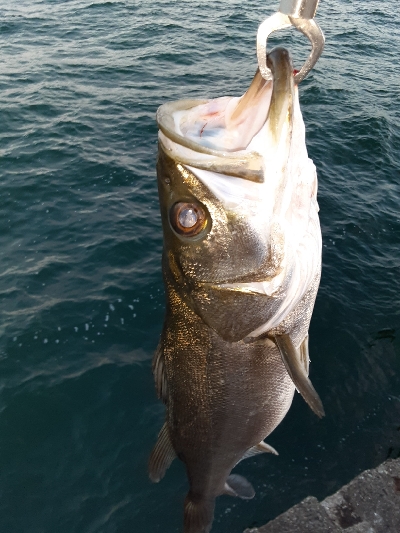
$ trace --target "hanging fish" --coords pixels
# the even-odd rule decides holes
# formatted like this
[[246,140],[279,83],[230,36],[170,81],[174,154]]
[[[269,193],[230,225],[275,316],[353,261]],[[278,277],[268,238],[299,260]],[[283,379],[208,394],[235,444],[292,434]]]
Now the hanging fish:
[[153,363],[153,369],[158,395],[166,405],[166,420],[150,458],[149,468],[151,481],[159,482],[176,455],[185,463],[190,487],[184,506],[184,533],[209,533],[212,524],[216,497],[222,493],[251,499],[255,492],[247,479],[230,472],[241,459],[265,452],[278,453],[263,440],[276,428],[288,411],[296,388],[319,418],[324,414],[322,403],[308,377],[308,329],[320,278],[321,264],[321,234],[318,215],[316,170],[307,154],[304,129],[290,55],[284,48],[277,48],[268,55],[267,64],[272,73],[273,81],[267,81],[257,72],[247,92],[240,98],[223,97],[212,100],[187,100],[164,104],[156,113],[159,129],[158,184],[164,238],[163,271],[167,302],[165,323]]

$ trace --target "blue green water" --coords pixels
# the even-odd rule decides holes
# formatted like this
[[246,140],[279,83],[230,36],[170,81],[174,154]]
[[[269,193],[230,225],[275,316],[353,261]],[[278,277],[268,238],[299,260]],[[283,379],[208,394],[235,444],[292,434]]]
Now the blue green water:
[[[160,264],[162,241],[155,173],[157,141],[155,110],[167,100],[243,94],[256,70],[255,39],[258,24],[278,7],[278,1],[164,1],[8,0],[0,6],[0,436],[0,531],[6,533],[174,533],[180,531],[183,500],[187,487],[183,466],[176,460],[162,483],[152,486],[147,477],[147,459],[163,420],[163,407],[155,396],[150,361],[162,326],[164,301]],[[307,495],[327,496],[360,471],[400,454],[400,82],[398,63],[400,48],[400,15],[392,0],[321,0],[317,18],[327,37],[324,55],[300,89],[309,153],[318,168],[320,213],[323,236],[323,274],[310,330],[311,378],[324,403],[327,416],[320,422],[297,394],[287,417],[267,441],[281,452],[279,457],[265,456],[246,460],[237,469],[253,483],[258,495],[248,503],[221,496],[212,533],[239,533],[246,527],[264,523]],[[272,40],[290,48],[298,66],[308,51],[303,36],[289,31]]]

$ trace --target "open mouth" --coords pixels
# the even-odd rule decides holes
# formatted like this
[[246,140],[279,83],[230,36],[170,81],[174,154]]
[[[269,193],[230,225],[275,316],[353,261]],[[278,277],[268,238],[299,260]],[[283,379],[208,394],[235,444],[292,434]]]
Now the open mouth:
[[164,104],[157,112],[157,120],[160,131],[160,141],[167,153],[175,160],[198,169],[241,178],[262,184],[272,162],[278,159],[279,151],[287,152],[293,117],[293,99],[294,87],[292,63],[288,52],[282,48],[277,48],[269,54],[268,61],[273,74],[273,81],[265,81],[258,70],[255,75],[248,90],[242,97],[224,97],[211,100],[186,100]]
[[266,122],[272,94],[272,82],[266,82],[257,72],[247,92],[241,97],[226,97],[218,98],[184,111],[176,112],[174,116],[176,130],[186,138],[190,139],[200,146],[200,151],[202,147],[225,152],[251,151],[250,143]]

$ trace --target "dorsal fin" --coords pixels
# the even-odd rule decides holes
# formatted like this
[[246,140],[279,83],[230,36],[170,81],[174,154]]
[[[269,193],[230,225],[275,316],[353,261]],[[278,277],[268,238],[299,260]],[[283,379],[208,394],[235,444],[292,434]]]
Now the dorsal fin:
[[284,364],[293,382],[300,394],[317,416],[322,417],[325,415],[324,409],[320,398],[308,377],[301,359],[300,353],[294,346],[288,334],[283,334],[281,335],[275,335],[274,340],[280,352]]
[[166,472],[176,455],[170,439],[167,424],[168,423],[164,423],[158,437],[157,442],[150,456],[149,463],[149,476],[151,480],[156,483],[160,481],[164,476]]

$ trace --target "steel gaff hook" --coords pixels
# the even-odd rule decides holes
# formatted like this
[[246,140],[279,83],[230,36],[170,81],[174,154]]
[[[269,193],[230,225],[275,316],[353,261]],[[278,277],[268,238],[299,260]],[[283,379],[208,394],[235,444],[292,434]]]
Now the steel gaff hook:
[[314,19],[319,0],[281,0],[279,11],[268,18],[259,26],[257,36],[257,56],[260,72],[264,79],[268,80],[272,80],[272,74],[267,65],[267,39],[272,32],[292,26],[296,28],[308,38],[312,45],[312,49],[308,58],[294,78],[295,83],[298,84],[307,76],[318,60],[324,48],[325,39],[321,29]]

